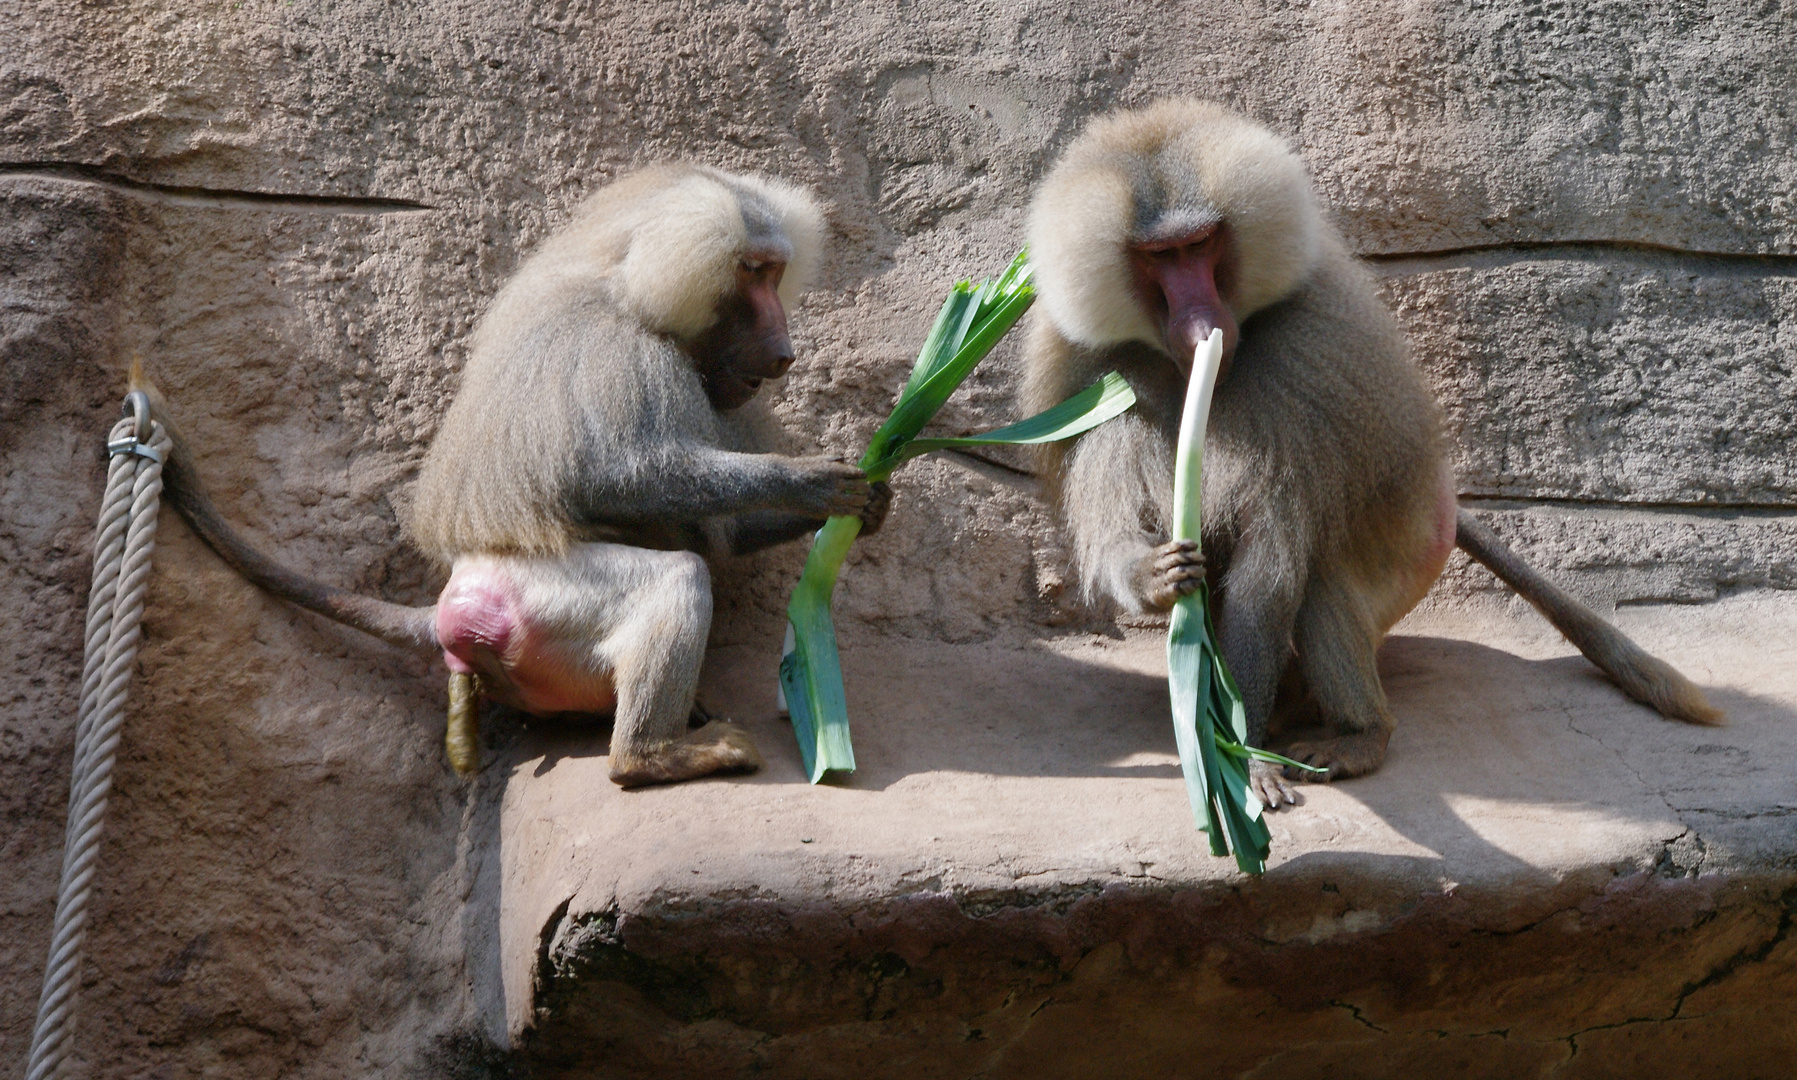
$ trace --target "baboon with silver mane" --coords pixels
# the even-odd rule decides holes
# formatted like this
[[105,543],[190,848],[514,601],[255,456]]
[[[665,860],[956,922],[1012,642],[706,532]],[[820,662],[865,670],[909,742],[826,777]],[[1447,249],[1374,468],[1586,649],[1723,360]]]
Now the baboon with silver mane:
[[219,515],[199,482],[190,451],[181,444],[164,474],[172,501],[208,543],[252,582],[291,602],[399,645],[441,652],[453,672],[475,675],[485,696],[532,714],[613,713],[610,776],[629,787],[757,768],[762,762],[745,732],[721,720],[687,731],[711,616],[710,574],[704,556],[747,553],[807,534],[833,514],[861,514],[868,534],[883,520],[889,493],[843,461],[775,454],[779,428],[755,397],[765,381],[783,375],[794,359],[785,316],[816,265],[824,229],[820,210],[811,196],[791,184],[686,164],[637,171],[598,191],[520,267],[499,293],[477,328],[459,390],[428,453],[416,490],[410,528],[421,550],[451,569],[448,583],[433,607],[404,607],[326,586],[290,571],[249,546]]
[[[1050,406],[1106,371],[1118,370],[1137,392],[1136,408],[1067,443],[1043,448],[1041,468],[1067,530],[1085,593],[1133,613],[1163,611],[1207,579],[1216,593],[1219,646],[1244,696],[1250,744],[1263,745],[1276,703],[1311,702],[1331,735],[1288,747],[1289,755],[1341,778],[1367,773],[1381,765],[1394,723],[1377,674],[1374,652],[1386,634],[1431,588],[1456,543],[1524,596],[1629,695],[1670,717],[1709,725],[1723,720],[1695,686],[1519,559],[1458,502],[1438,405],[1371,281],[1319,210],[1300,160],[1269,130],[1213,104],[1175,99],[1094,120],[1055,163],[1032,201],[1028,230],[1039,295],[1026,354],[1025,409]],[[1169,540],[1174,449],[1195,348],[1222,330],[1225,354],[1205,442],[1202,545]],[[1289,778],[1273,765],[1255,762],[1251,781],[1270,808],[1296,801]]]

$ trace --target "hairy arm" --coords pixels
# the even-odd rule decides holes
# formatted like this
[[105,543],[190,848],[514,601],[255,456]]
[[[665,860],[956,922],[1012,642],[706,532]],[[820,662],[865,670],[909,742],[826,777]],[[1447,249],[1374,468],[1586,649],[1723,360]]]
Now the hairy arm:
[[829,459],[743,453],[699,445],[666,447],[658,452],[618,449],[585,458],[563,489],[564,507],[576,525],[631,525],[668,520],[696,523],[709,518],[772,510],[816,521],[835,515],[858,513],[867,501],[870,486],[857,467]]
[[[782,511],[753,511],[735,518],[731,525],[729,546],[732,554],[744,555],[796,539],[821,527],[827,519]],[[871,536],[880,530],[890,505],[891,489],[884,481],[870,485],[870,497],[858,513],[862,523],[859,537]]]
[[[871,488],[859,469],[840,461],[759,452],[736,444],[726,418],[711,407],[690,359],[669,339],[646,333],[637,322],[613,314],[603,294],[543,297],[552,314],[533,311],[486,325],[423,470],[414,512],[414,531],[423,549],[447,561],[460,552],[487,550],[555,551],[572,538],[604,538],[647,546],[690,546],[708,522],[770,511],[814,520],[862,510]],[[787,535],[796,535],[797,523],[787,522]]]
[[1137,614],[1167,606],[1151,598],[1155,550],[1166,542],[1169,529],[1166,515],[1172,496],[1172,453],[1163,435],[1139,416],[1124,414],[1083,435],[1067,455],[1060,490],[1061,511],[1071,534],[1075,558],[1087,596],[1106,595],[1125,610]]
[[1131,614],[1164,609],[1203,580],[1203,559],[1194,543],[1169,543],[1174,443],[1185,386],[1176,367],[1163,356],[1135,342],[1095,351],[1065,341],[1046,319],[1036,319],[1028,346],[1029,360],[1022,396],[1023,409],[1032,413],[1051,407],[1110,370],[1123,374],[1137,394],[1135,408],[1070,442],[1041,448],[1037,459],[1072,542],[1074,560],[1088,603],[1103,595]]
[[[780,509],[754,509],[717,521],[708,534],[710,548],[721,554],[745,555],[800,538],[822,527],[827,518],[809,512]],[[756,398],[739,408],[719,413],[721,444],[725,449],[754,453],[766,453],[787,448],[787,433],[768,409],[764,399]],[[891,488],[885,482],[870,484],[867,502],[859,511],[862,538],[878,532],[890,506]]]
[[1217,627],[1219,648],[1241,692],[1246,716],[1248,745],[1263,746],[1281,675],[1292,653],[1293,631],[1306,583],[1303,554],[1292,549],[1290,536],[1269,528],[1242,538],[1232,553],[1227,571],[1222,578]]
[[[763,528],[777,524],[764,516],[771,513],[817,521],[833,515],[859,513],[869,500],[870,486],[856,466],[827,458],[790,456],[742,447],[730,417],[713,409],[688,358],[669,342],[640,335],[635,340],[617,343],[583,367],[574,399],[582,403],[576,422],[577,450],[559,485],[562,507],[576,527],[596,525],[630,526],[665,520],[698,523],[711,518],[756,514]],[[794,520],[780,523],[788,538],[804,530]]]

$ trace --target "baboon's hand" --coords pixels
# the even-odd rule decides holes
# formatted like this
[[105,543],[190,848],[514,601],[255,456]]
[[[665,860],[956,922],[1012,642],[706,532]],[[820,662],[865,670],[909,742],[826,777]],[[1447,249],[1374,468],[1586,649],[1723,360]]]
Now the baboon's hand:
[[1195,591],[1205,580],[1206,564],[1197,542],[1192,540],[1173,540],[1156,547],[1143,560],[1139,574],[1143,593],[1152,609],[1162,611],[1168,610],[1182,597]]
[[888,514],[893,493],[889,484],[883,480],[870,484],[870,494],[866,504],[860,512],[861,525],[860,536],[867,536],[878,532]]
[[822,458],[802,458],[799,463],[803,478],[801,498],[803,504],[802,509],[819,517],[858,516],[868,504],[872,495],[872,486],[861,469],[844,461]]

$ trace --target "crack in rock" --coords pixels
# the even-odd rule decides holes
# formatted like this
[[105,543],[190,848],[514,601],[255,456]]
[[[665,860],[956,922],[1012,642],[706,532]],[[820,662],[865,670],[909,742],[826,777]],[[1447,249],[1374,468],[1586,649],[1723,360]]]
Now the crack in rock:
[[1589,1033],[1651,1023],[1668,1023],[1699,1018],[1683,1016],[1683,1010],[1688,999],[1697,992],[1727,979],[1743,968],[1766,960],[1789,935],[1793,922],[1793,914],[1797,909],[1797,886],[1782,893],[1779,902],[1779,920],[1771,936],[1757,947],[1739,951],[1698,980],[1685,984],[1680,990],[1670,1011],[1664,1017],[1634,1017],[1610,1024],[1595,1025],[1574,1032],[1565,1037],[1574,1057],[1578,1052],[1578,1038]]
[[42,161],[0,163],[0,178],[40,178],[100,186],[133,196],[174,205],[213,209],[244,208],[268,211],[372,215],[428,212],[437,208],[411,200],[376,197],[323,195],[198,187],[147,182],[79,162]]
[[1430,250],[1362,253],[1357,257],[1374,264],[1394,264],[1408,262],[1442,262],[1455,266],[1477,256],[1495,256],[1500,262],[1507,256],[1516,260],[1533,259],[1589,259],[1600,253],[1620,253],[1661,257],[1673,260],[1720,261],[1747,266],[1769,268],[1775,271],[1797,271],[1797,255],[1772,253],[1733,252],[1696,249],[1639,241],[1595,238],[1589,239],[1503,241]]
[[1366,1017],[1360,1007],[1345,1001],[1331,999],[1326,1003],[1333,1007],[1346,1010],[1355,1021],[1368,1028],[1383,1034],[1392,1034],[1389,1030],[1374,1023]]
[[1625,758],[1621,752],[1604,742],[1602,738],[1579,727],[1575,721],[1572,708],[1561,708],[1569,730],[1591,741],[1611,754],[1619,764],[1633,776],[1643,788],[1660,800],[1667,810],[1684,828],[1684,832],[1666,842],[1670,844],[1692,830],[1689,823],[1684,821],[1680,811],[1672,802],[1667,793],[1649,780]]

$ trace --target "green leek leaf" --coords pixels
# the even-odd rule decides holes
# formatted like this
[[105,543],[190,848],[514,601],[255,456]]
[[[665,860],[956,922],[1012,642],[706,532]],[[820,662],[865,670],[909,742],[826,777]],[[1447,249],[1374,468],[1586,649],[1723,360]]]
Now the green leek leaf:
[[1025,420],[979,435],[964,437],[913,438],[878,466],[890,468],[921,454],[947,449],[994,445],[1034,445],[1058,441],[1080,434],[1124,412],[1135,403],[1135,395],[1127,381],[1112,371],[1083,391],[1053,407]]
[[[859,464],[872,481],[884,480],[906,460],[930,451],[962,446],[1044,443],[1073,436],[1126,411],[1136,400],[1127,383],[1113,372],[1063,403],[1023,421],[976,436],[920,439],[916,437],[973,369],[1017,322],[1035,298],[1026,252],[1018,255],[998,279],[974,285],[962,280],[953,287],[938,314],[891,415],[873,437]],[[788,642],[779,669],[780,699],[789,713],[809,780],[815,784],[831,771],[851,771],[855,768],[842,675],[830,607],[837,576],[862,523],[857,517],[831,517],[815,536],[800,579],[790,600]]]

